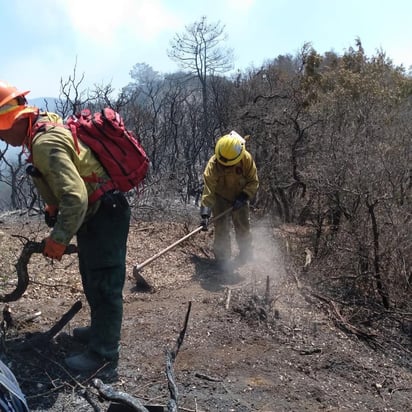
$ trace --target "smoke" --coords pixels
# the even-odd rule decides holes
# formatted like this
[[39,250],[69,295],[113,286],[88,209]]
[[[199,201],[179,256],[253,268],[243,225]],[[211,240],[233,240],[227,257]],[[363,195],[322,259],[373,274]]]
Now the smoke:
[[247,278],[249,282],[256,283],[258,286],[269,278],[271,285],[279,284],[284,279],[286,274],[283,250],[280,241],[276,236],[273,226],[269,218],[263,218],[251,224],[251,228],[253,237],[253,249],[245,266],[242,272],[242,276]]

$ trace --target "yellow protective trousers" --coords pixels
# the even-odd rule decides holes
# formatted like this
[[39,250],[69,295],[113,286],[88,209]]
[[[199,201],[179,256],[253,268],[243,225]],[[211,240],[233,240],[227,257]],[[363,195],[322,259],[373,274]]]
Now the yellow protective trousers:
[[[237,244],[240,256],[247,256],[252,248],[252,237],[250,229],[249,202],[241,208],[232,212],[232,213],[225,215],[214,222],[214,243],[213,248],[216,260],[226,260],[230,259],[232,254],[231,241],[231,229],[233,224]],[[232,204],[219,196],[216,196],[216,201],[212,210],[213,216],[216,216],[225,211],[232,206]]]

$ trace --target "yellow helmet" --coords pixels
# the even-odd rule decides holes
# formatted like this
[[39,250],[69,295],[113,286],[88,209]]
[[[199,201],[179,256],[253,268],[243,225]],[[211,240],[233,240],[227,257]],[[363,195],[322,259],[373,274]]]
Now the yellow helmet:
[[245,151],[245,139],[240,136],[237,132],[231,131],[230,133],[221,137],[216,144],[215,149],[215,155],[219,163],[225,166],[232,166],[240,162],[244,155]]

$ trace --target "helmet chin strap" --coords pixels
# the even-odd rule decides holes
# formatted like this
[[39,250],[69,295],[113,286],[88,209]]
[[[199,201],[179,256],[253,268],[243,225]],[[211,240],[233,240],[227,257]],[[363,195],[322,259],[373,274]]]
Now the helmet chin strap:
[[39,112],[38,108],[36,112],[27,113],[24,117],[27,117],[28,121],[28,122],[25,139],[23,143],[23,147],[27,147],[30,152],[31,152],[32,142],[34,136],[33,135],[33,127],[34,121],[37,119]]

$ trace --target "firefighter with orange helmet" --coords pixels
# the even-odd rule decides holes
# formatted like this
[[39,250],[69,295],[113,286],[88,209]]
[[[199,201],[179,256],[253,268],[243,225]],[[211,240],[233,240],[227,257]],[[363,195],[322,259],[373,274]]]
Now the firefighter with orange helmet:
[[243,263],[252,256],[252,237],[250,228],[249,201],[256,195],[259,185],[257,170],[253,157],[245,148],[245,139],[236,132],[232,130],[230,133],[221,137],[215,145],[215,153],[209,160],[203,173],[204,187],[202,195],[200,211],[202,227],[207,230],[208,221],[212,214],[216,216],[233,207],[232,213],[223,216],[214,222],[214,241],[213,248],[216,260],[219,264],[229,260],[231,256],[230,224],[232,220],[239,251],[239,260]]
[[[114,192],[104,195],[94,203],[89,203],[89,195],[95,191],[97,183],[85,181],[82,177],[94,174],[100,177],[106,177],[105,170],[90,148],[80,142],[76,144],[69,130],[63,126],[62,120],[56,113],[40,112],[38,108],[28,105],[25,96],[30,92],[22,91],[0,80],[0,139],[13,146],[23,146],[28,148],[35,167],[30,169],[33,181],[43,200],[55,214],[51,233],[44,241],[43,255],[53,259],[61,260],[66,248],[75,235],[77,240],[79,265],[84,292],[90,308],[90,325],[73,329],[73,338],[87,345],[84,352],[66,358],[65,363],[70,369],[81,372],[96,371],[104,367],[115,369],[118,363],[123,312],[123,300],[122,296],[125,278],[127,239],[129,231],[130,207],[122,193]],[[42,128],[37,128],[40,122],[44,124]]]

